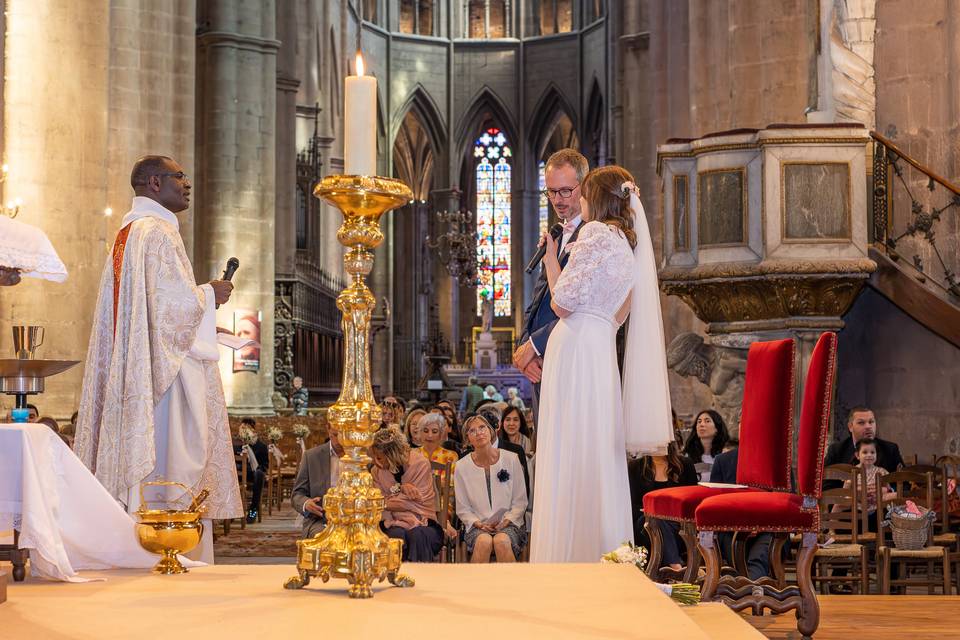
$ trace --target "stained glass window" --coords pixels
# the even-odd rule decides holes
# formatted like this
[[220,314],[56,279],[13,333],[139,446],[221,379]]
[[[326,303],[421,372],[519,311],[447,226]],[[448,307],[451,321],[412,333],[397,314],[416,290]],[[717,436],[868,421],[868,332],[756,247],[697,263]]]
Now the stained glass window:
[[510,316],[511,311],[511,166],[512,150],[503,132],[496,128],[489,128],[475,141],[474,156],[476,160],[477,228],[477,254],[479,281],[477,292],[477,313],[481,313],[483,300],[488,299],[493,300],[495,316]]
[[539,235],[541,236],[546,233],[549,227],[549,205],[547,196],[545,194],[546,187],[545,180],[545,161],[541,160],[538,166],[538,177],[539,203],[538,213],[539,227]]

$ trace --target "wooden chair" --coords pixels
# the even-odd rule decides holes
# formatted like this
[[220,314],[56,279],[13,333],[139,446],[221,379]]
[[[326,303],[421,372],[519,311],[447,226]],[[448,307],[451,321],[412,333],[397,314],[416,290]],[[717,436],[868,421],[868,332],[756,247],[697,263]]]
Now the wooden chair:
[[[814,584],[820,583],[821,593],[826,594],[830,585],[836,583],[856,585],[861,596],[869,593],[869,567],[867,549],[858,539],[861,506],[859,494],[865,492],[866,475],[864,471],[851,465],[832,465],[824,470],[824,480],[842,480],[845,486],[824,490],[820,500],[820,543],[833,539],[832,543],[827,546],[819,545],[814,557],[814,574],[812,578]],[[834,564],[849,565],[850,572],[846,575],[830,575]],[[836,535],[849,536],[849,543],[836,543]]]
[[[245,509],[247,502],[247,470],[248,460],[246,454],[242,453],[234,456],[236,465],[238,470],[238,482],[241,499],[241,508]],[[223,519],[224,535],[228,535],[229,533],[232,521],[231,519]],[[240,526],[241,530],[245,530],[246,524],[246,515],[244,511],[240,518]]]
[[452,464],[431,461],[435,491],[437,499],[437,520],[443,532],[443,544],[439,553],[439,562],[443,563],[454,562],[455,558],[455,550],[459,537],[451,541],[446,534],[446,528],[455,514],[452,513],[453,505],[453,479],[451,471]]
[[[832,405],[836,366],[837,338],[836,333],[826,332],[820,336],[811,354],[803,392],[797,448],[797,493],[756,491],[723,494],[703,500],[695,512],[700,550],[705,559],[707,572],[701,592],[702,601],[722,601],[735,611],[750,609],[753,615],[762,615],[766,608],[777,614],[795,610],[797,618],[797,629],[804,640],[811,638],[819,626],[820,609],[811,574],[820,528],[819,500],[822,495],[822,477]],[[776,580],[766,577],[756,581],[744,576],[721,579],[721,561],[716,536],[719,531],[759,531],[801,534],[801,544],[796,564],[797,586],[779,587]],[[748,398],[744,397],[744,413]]]
[[753,343],[748,352],[740,430],[740,440],[736,480],[749,488],[714,488],[697,485],[661,489],[647,493],[643,500],[645,527],[652,542],[646,572],[654,581],[659,578],[662,545],[657,518],[680,523],[680,536],[686,550],[687,564],[682,577],[683,582],[697,581],[701,558],[697,544],[696,509],[706,499],[724,494],[791,489],[790,466],[792,444],[795,377],[796,345],[793,339]]
[[[926,586],[929,594],[933,594],[936,587],[941,586],[944,595],[951,594],[950,573],[950,553],[947,547],[931,544],[933,527],[924,548],[915,550],[899,549],[893,546],[890,530],[883,522],[883,516],[878,513],[878,534],[877,563],[881,594],[890,595],[892,586]],[[900,471],[876,477],[876,487],[879,505],[891,505],[904,504],[908,499],[927,508],[936,508],[933,476],[930,472]],[[907,572],[910,564],[926,566],[926,578],[911,577]],[[882,488],[888,485],[896,492],[896,498],[882,503]],[[901,578],[891,578],[891,568],[894,562],[899,564]],[[942,563],[942,576],[936,577],[935,566]]]
[[[945,481],[948,485],[952,481],[955,483],[955,487],[960,487],[960,456],[952,455],[944,455],[937,458],[936,465],[944,469]],[[960,596],[960,551],[954,550],[950,552],[951,559],[952,573],[955,579],[957,592]],[[951,518],[949,522],[949,529],[955,532],[960,530],[960,521],[956,518]],[[950,515],[950,496],[948,493],[948,503],[946,513]]]
[[905,467],[901,470],[931,475],[933,482],[932,486],[934,502],[930,507],[936,511],[937,520],[933,523],[932,544],[948,547],[949,551],[957,551],[958,539],[957,533],[951,531],[951,526],[948,505],[948,477],[944,466],[919,464]]

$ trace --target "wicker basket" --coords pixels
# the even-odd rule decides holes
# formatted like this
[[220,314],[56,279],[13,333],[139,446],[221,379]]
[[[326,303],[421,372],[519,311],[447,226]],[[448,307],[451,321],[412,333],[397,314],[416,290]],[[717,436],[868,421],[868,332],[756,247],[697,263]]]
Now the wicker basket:
[[927,544],[931,523],[936,515],[920,506],[923,516],[919,518],[907,518],[891,511],[888,515],[893,541],[896,548],[904,550],[918,550],[924,548]]

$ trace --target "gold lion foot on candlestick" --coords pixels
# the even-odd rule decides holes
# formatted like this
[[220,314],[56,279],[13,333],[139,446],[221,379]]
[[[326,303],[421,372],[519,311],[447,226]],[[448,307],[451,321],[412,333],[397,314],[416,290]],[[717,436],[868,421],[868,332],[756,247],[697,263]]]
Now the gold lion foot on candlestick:
[[407,575],[395,572],[390,572],[387,576],[389,583],[395,586],[403,588],[415,587],[415,580]]
[[292,590],[301,589],[307,586],[310,581],[310,576],[308,572],[304,570],[300,570],[299,575],[287,579],[284,584],[284,588]]

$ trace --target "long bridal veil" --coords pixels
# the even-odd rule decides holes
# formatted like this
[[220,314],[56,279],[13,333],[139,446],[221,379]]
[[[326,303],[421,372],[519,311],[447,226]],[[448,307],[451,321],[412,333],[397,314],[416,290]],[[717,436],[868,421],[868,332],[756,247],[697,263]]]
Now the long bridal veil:
[[637,240],[634,252],[634,277],[631,306],[627,331],[622,393],[626,448],[631,455],[644,455],[664,454],[670,441],[674,439],[672,415],[667,372],[665,341],[659,293],[659,285],[655,257],[647,220],[635,185],[626,182],[622,187],[628,190]]

